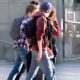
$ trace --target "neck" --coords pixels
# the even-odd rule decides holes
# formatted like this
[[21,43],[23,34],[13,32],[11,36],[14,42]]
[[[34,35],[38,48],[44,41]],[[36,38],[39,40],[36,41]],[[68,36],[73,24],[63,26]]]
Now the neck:
[[41,12],[46,18],[46,13],[41,11]]
[[27,17],[31,17],[31,14],[29,13],[25,15],[29,16]]

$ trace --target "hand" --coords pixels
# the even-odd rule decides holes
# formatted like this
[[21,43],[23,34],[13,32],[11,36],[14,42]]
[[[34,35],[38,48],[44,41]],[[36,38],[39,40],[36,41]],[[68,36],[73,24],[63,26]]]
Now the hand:
[[42,58],[42,53],[38,53],[37,58],[36,57],[37,62],[41,62],[40,61]]
[[54,54],[52,50],[51,49],[47,47],[48,56],[51,58],[54,58]]

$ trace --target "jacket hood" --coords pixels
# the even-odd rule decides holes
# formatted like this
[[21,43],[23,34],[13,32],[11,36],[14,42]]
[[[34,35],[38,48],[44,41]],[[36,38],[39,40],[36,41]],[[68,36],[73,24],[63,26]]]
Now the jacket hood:
[[34,14],[33,17],[40,16],[45,16],[43,12],[38,12]]

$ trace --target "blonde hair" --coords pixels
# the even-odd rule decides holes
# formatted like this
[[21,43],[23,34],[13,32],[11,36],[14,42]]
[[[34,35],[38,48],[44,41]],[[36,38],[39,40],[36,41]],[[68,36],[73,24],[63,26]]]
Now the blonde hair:
[[56,10],[55,7],[53,7],[49,15],[49,19],[50,18],[55,15],[53,14],[56,14]]

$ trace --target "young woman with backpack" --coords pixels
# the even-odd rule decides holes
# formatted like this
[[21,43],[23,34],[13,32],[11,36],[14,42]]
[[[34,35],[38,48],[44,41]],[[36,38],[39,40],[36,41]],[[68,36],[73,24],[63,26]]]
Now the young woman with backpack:
[[53,52],[54,56],[54,58],[52,58],[53,63],[55,64],[56,62],[56,57],[58,53],[58,51],[56,45],[56,37],[59,37],[60,35],[60,27],[56,18],[56,10],[53,6],[53,8],[48,18],[51,20],[51,24],[55,27],[53,27],[54,32],[53,30],[53,36],[49,44],[49,46]]
[[[48,20],[49,22],[53,28],[51,40],[50,38],[48,46],[49,47],[48,50],[50,52],[55,56],[50,57],[52,64],[55,65],[56,61],[56,57],[58,53],[58,51],[56,45],[56,37],[59,37],[60,35],[60,27],[57,20],[56,19],[56,10],[53,6],[53,10],[52,8],[50,15],[49,13]],[[53,73],[55,73],[55,68],[53,66],[54,71],[53,69]],[[44,79],[45,80],[47,80],[45,76]]]

